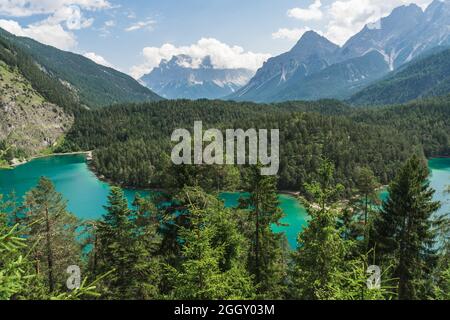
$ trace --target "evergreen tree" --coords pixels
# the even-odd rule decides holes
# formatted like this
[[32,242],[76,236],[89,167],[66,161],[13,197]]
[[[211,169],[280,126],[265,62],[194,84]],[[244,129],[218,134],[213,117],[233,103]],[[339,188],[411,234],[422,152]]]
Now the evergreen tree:
[[10,227],[8,223],[8,214],[7,216],[8,203],[2,201],[4,196],[0,195],[0,278],[0,300],[8,300],[24,290],[27,284],[24,266],[27,262],[24,258],[22,250],[26,246],[25,242],[26,240],[21,237],[18,231],[19,226]]
[[439,277],[439,281],[434,287],[433,297],[437,300],[446,300],[446,301],[450,300],[450,267],[446,268],[448,269],[443,270]]
[[337,227],[337,222],[340,217],[340,211],[332,206],[332,201],[335,196],[344,189],[342,186],[333,184],[333,179],[334,165],[325,159],[320,166],[318,172],[319,181],[306,185],[313,199],[313,203],[308,206],[308,212],[311,217],[308,227],[299,235],[297,251],[293,254],[293,264],[291,268],[291,282],[290,295],[296,299],[316,300],[332,298],[333,294],[330,287],[338,270],[343,266],[347,250],[347,246],[345,242],[341,237],[341,232]]
[[356,185],[357,189],[361,196],[363,200],[363,205],[364,221],[366,227],[369,220],[369,214],[370,206],[378,202],[378,195],[376,191],[378,184],[375,176],[373,172],[370,168],[365,167],[363,168],[358,168],[356,177]]
[[54,186],[51,181],[46,178],[41,178],[38,183],[37,187],[28,192],[25,198],[25,215],[24,222],[28,228],[26,235],[28,241],[33,244],[32,251],[32,258],[35,264],[36,273],[45,275],[49,292],[52,293],[57,289],[65,286],[67,276],[66,270],[69,265],[80,265],[80,247],[76,240],[77,236],[77,229],[79,225],[77,218],[72,214],[67,211],[67,204],[60,193],[56,191]]
[[179,197],[180,201],[186,204],[186,208],[189,212],[189,227],[181,227],[179,234],[183,244],[181,258],[182,263],[178,269],[169,266],[172,276],[173,290],[171,296],[176,299],[193,299],[197,300],[206,299],[251,299],[254,293],[252,281],[246,270],[242,254],[243,239],[238,235],[236,223],[228,217],[230,210],[224,208],[222,203],[213,196],[208,195],[198,188],[185,188]]
[[379,185],[372,170],[368,167],[356,168],[356,190],[353,192],[357,194],[349,200],[349,206],[343,210],[342,219],[339,220],[338,225],[343,228],[344,238],[348,240],[357,240],[358,246],[355,246],[356,251],[356,254],[363,254],[369,251],[370,232],[372,224],[377,212],[378,207],[381,203],[377,189]]
[[285,238],[285,234],[275,234],[272,230],[272,225],[281,225],[280,221],[283,217],[283,213],[279,206],[279,202],[277,192],[277,179],[273,176],[264,176],[260,174],[260,165],[250,167],[247,174],[247,191],[250,193],[248,198],[241,199],[241,209],[247,209],[250,215],[249,218],[252,224],[251,243],[251,248],[249,258],[249,271],[255,276],[255,280],[258,293],[261,298],[274,299],[282,298],[285,292],[285,285],[284,280],[286,277]]
[[145,299],[156,298],[159,294],[158,290],[159,264],[155,253],[158,249],[159,239],[155,225],[149,222],[154,212],[148,212],[146,205],[141,198],[136,199],[137,213],[129,209],[127,201],[122,190],[117,187],[113,187],[108,198],[108,204],[105,208],[107,212],[97,226],[97,239],[98,247],[94,251],[97,256],[98,271],[93,274],[104,274],[114,269],[115,271],[108,277],[105,297],[115,299]]
[[391,263],[395,265],[393,277],[398,278],[398,299],[411,299],[424,298],[424,294],[419,291],[431,272],[436,260],[436,249],[435,242],[436,236],[432,224],[432,215],[441,205],[433,200],[434,190],[431,189],[428,179],[429,171],[427,165],[417,156],[413,156],[403,167],[389,187],[389,199],[385,202],[374,227],[375,237],[374,243],[377,254],[381,256],[381,263]]

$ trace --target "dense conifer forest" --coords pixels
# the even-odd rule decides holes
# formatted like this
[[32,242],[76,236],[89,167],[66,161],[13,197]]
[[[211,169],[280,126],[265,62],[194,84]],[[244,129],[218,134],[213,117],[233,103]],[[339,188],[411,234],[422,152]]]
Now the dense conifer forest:
[[[388,184],[394,177],[396,171],[406,159],[415,153],[429,157],[450,154],[449,142],[450,112],[447,97],[437,99],[414,102],[407,105],[368,109],[352,108],[338,101],[328,100],[316,102],[292,102],[269,105],[202,100],[196,101],[182,100],[133,105],[120,105],[105,109],[81,113],[60,151],[95,150],[93,165],[98,174],[123,186],[169,188],[174,184],[180,185],[180,180],[172,180],[174,168],[170,160],[170,153],[174,144],[170,140],[171,133],[178,128],[193,130],[194,121],[201,120],[205,130],[209,128],[260,129],[280,129],[281,166],[279,174],[278,189],[305,191],[303,184],[313,180],[321,158],[329,158],[336,166],[336,180],[346,186],[347,194],[354,187],[357,167],[369,167],[382,184]],[[224,178],[237,170],[225,166],[217,176]],[[245,169],[240,169],[239,175],[244,179]],[[208,190],[213,186],[202,185]],[[206,176],[203,180],[207,184]]]

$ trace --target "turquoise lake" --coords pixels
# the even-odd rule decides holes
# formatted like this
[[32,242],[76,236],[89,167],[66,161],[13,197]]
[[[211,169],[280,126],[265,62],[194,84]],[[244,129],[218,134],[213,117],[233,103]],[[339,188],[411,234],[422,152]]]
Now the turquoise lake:
[[[104,212],[103,207],[106,203],[110,187],[107,183],[100,181],[88,168],[84,155],[71,155],[69,156],[55,156],[36,159],[13,170],[0,170],[0,194],[7,195],[15,192],[18,197],[22,197],[28,191],[36,185],[40,177],[44,176],[51,179],[59,192],[61,192],[68,201],[68,209],[82,219],[99,219]],[[279,195],[281,207],[286,216],[282,222],[290,227],[274,227],[275,232],[285,232],[291,246],[295,248],[297,235],[307,223],[307,214],[305,209],[294,197],[286,195]],[[450,212],[450,197],[444,193],[445,187],[450,184],[450,159],[432,159],[429,164],[432,171],[431,184],[437,190],[435,198],[443,202],[442,212]],[[222,197],[227,207],[233,207],[237,205],[240,195],[236,193],[224,193]],[[141,195],[149,195],[148,191],[125,190],[127,197],[131,202],[138,191]]]

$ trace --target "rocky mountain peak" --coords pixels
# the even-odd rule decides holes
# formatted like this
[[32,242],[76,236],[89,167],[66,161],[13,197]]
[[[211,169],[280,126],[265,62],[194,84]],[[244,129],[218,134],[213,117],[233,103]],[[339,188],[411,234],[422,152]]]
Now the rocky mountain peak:
[[318,54],[323,53],[330,53],[338,49],[340,47],[333,43],[326,38],[314,31],[307,31],[301,38],[293,48],[292,47],[291,53],[298,54],[305,56],[318,53]]

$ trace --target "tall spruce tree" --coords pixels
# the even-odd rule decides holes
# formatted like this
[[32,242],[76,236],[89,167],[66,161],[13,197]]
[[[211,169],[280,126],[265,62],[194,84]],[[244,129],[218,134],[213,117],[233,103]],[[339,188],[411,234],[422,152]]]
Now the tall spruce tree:
[[333,293],[330,287],[337,270],[343,266],[346,253],[346,245],[337,226],[337,222],[340,217],[340,211],[331,205],[335,196],[344,189],[343,186],[334,184],[334,165],[325,159],[320,165],[318,172],[318,181],[305,186],[312,198],[312,203],[308,205],[308,212],[311,217],[308,227],[299,235],[298,242],[298,248],[293,257],[293,262],[290,271],[292,282],[290,288],[290,297],[297,299],[316,300],[333,298]]
[[61,194],[56,191],[52,182],[48,179],[43,177],[39,181],[38,185],[26,194],[24,207],[25,211],[24,223],[28,228],[26,236],[29,243],[33,243],[32,252],[32,258],[35,264],[36,272],[39,275],[45,275],[47,287],[50,293],[65,286],[67,277],[66,268],[72,265],[80,265],[81,249],[79,244],[76,239],[79,222],[75,216],[67,211],[67,203],[63,198]]
[[199,188],[184,188],[177,200],[185,204],[189,214],[189,220],[188,227],[181,227],[179,233],[180,241],[182,241],[181,263],[178,268],[170,266],[173,289],[171,297],[177,299],[193,299],[197,300],[206,299],[249,299],[253,297],[254,291],[252,280],[245,267],[245,256],[243,250],[245,246],[245,240],[238,232],[237,224],[232,218],[231,210],[225,209],[223,203],[213,196],[206,194]]
[[369,212],[372,205],[378,203],[378,195],[376,191],[378,184],[375,176],[373,172],[370,168],[364,167],[357,169],[356,177],[356,187],[362,198],[363,209],[365,226],[367,226],[369,221]]
[[436,243],[436,234],[433,228],[432,215],[440,208],[440,203],[433,201],[434,190],[430,186],[428,179],[429,173],[428,165],[422,159],[415,155],[401,168],[396,177],[389,187],[389,197],[385,203],[374,225],[374,246],[381,263],[385,266],[391,264],[395,265],[393,277],[398,278],[398,298],[404,300],[425,298],[426,293],[421,292],[421,287],[430,275],[437,258]]
[[148,212],[148,206],[140,197],[136,201],[137,208],[136,212],[129,209],[127,200],[119,187],[113,187],[108,198],[108,204],[105,208],[107,212],[97,226],[97,248],[93,251],[97,256],[97,270],[95,274],[103,274],[115,270],[106,280],[107,286],[104,294],[104,298],[121,299],[149,299],[158,297],[158,287],[159,265],[156,253],[158,249],[159,237],[155,226],[151,223],[154,212]]
[[284,281],[286,277],[287,269],[285,245],[286,239],[284,234],[277,234],[272,231],[272,225],[281,225],[280,221],[283,217],[283,213],[279,206],[279,202],[277,192],[277,180],[275,176],[264,176],[260,174],[260,165],[250,167],[247,173],[247,190],[250,197],[241,199],[240,209],[247,209],[252,226],[253,232],[250,233],[251,241],[251,248],[249,256],[249,270],[255,277],[255,282],[260,298],[278,299],[283,297],[286,289]]
[[[370,234],[371,226],[381,203],[377,189],[379,185],[372,170],[368,167],[356,168],[356,188],[354,191],[357,195],[351,198],[348,207],[344,209],[342,219],[340,219],[339,224],[343,226],[345,238],[349,240],[358,240],[358,246],[355,246],[355,249],[361,249],[363,254],[367,253],[369,249]],[[364,239],[364,241],[359,240]]]

